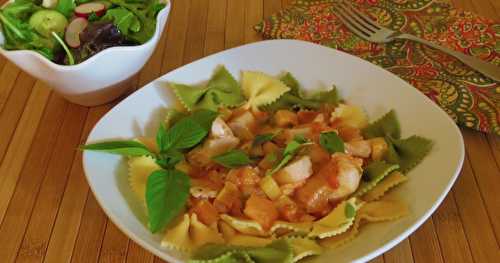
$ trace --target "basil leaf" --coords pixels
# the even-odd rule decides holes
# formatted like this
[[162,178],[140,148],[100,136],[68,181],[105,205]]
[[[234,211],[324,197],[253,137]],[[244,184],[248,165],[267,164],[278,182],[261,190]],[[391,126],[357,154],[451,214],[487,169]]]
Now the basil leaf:
[[174,168],[176,164],[185,159],[183,154],[177,150],[169,150],[169,151],[161,153],[160,154],[160,158],[156,160],[156,163],[160,166],[165,169],[170,169]]
[[254,147],[264,144],[264,143],[272,140],[276,135],[271,133],[266,133],[268,134],[261,134],[256,136],[252,144],[253,148]]
[[302,144],[296,141],[297,140],[293,140],[286,145],[286,146],[283,154],[286,155],[295,154],[296,150],[297,152],[301,145]]
[[171,127],[181,119],[187,116],[187,114],[185,113],[172,108],[171,109],[167,109],[166,114],[165,120],[165,124],[166,128],[170,128]]
[[324,133],[321,133],[320,136],[319,141],[321,146],[331,154],[335,153],[336,152],[343,152],[345,151],[344,147],[344,143],[340,137],[334,132],[328,132]]
[[276,167],[266,173],[267,176],[271,175],[275,173],[279,170],[283,168],[294,156],[295,155],[285,155],[284,157]]
[[185,118],[174,125],[167,133],[165,138],[165,142],[164,149],[184,149],[189,148],[194,146],[203,140],[208,133],[209,132],[193,120],[189,118]]
[[278,157],[276,153],[277,152],[272,152],[268,154],[264,157],[264,159],[266,162],[274,164],[278,159]]
[[151,232],[154,233],[160,231],[185,208],[186,202],[189,196],[190,178],[184,173],[177,170],[159,170],[152,173],[147,179],[146,192],[146,202],[148,213],[149,227]]
[[161,122],[157,132],[156,138],[156,142],[159,148],[160,152],[161,153],[167,150],[165,147],[167,146],[167,132],[164,124],[162,123]]
[[299,134],[295,135],[293,140],[299,143],[303,144],[308,142],[308,139],[302,134]]
[[190,118],[204,129],[208,132],[211,128],[213,121],[217,118],[218,114],[217,112],[209,110],[203,109],[195,111],[191,116],[187,117]]
[[127,140],[123,141],[112,141],[85,145],[81,147],[84,150],[97,151],[128,156],[140,156],[149,155],[154,156],[154,154],[149,151],[146,146],[136,141]]
[[277,166],[267,172],[266,175],[271,175],[275,173],[286,165],[295,155],[301,147],[307,144],[307,140],[304,141],[304,143],[298,142],[298,141],[294,139],[294,140],[290,141],[286,146],[283,153],[283,159],[279,162]]
[[345,207],[345,211],[344,212],[346,217],[349,218],[353,218],[356,214],[356,210],[352,204],[351,203],[347,203]]
[[213,157],[212,159],[219,164],[220,164],[227,168],[235,168],[246,165],[252,163],[252,162],[248,156],[244,151],[240,150],[232,150],[223,154]]

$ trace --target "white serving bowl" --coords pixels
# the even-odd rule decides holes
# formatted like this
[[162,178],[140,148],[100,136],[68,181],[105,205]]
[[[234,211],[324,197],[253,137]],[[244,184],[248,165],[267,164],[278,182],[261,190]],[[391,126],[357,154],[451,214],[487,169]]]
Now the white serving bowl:
[[[171,5],[168,1],[166,7],[158,13],[155,32],[152,38],[144,44],[135,46],[127,46],[111,47],[100,52],[79,64],[69,66],[65,65],[59,65],[49,60],[36,52],[28,50],[6,50],[0,47],[0,53],[23,70],[34,77],[46,83],[68,100],[74,103],[86,106],[93,106],[103,104],[113,100],[126,92],[129,87],[128,85],[122,85],[140,70],[148,60],[152,54],[161,37],[163,31],[170,11]],[[0,45],[4,44],[4,37],[0,29]]]
[[[433,102],[413,87],[388,71],[348,54],[329,48],[306,42],[290,40],[275,40],[254,43],[225,51],[199,60],[173,71],[150,83],[121,102],[110,111],[98,122],[89,135],[87,143],[123,138],[132,138],[140,136],[154,136],[160,121],[164,119],[165,109],[174,105],[176,99],[168,87],[168,82],[192,84],[207,81],[218,65],[224,65],[239,80],[241,70],[256,70],[275,75],[289,70],[307,90],[335,84],[343,98],[352,103],[363,107],[371,120],[375,120],[391,109],[395,110],[401,124],[403,138],[416,134],[431,139],[434,143],[433,149],[423,162],[408,174],[409,181],[393,190],[401,199],[409,205],[411,214],[399,220],[366,225],[353,241],[340,248],[326,251],[314,260],[320,262],[365,262],[385,252],[416,230],[436,209],[448,192],[459,174],[464,158],[464,147],[461,133],[449,116]],[[133,194],[128,184],[126,158],[105,153],[83,152],[83,166],[87,180],[97,200],[110,219],[128,236],[143,247],[165,260],[175,262],[186,260],[186,255],[160,247],[161,235],[152,235],[144,224],[145,218],[144,206]]]

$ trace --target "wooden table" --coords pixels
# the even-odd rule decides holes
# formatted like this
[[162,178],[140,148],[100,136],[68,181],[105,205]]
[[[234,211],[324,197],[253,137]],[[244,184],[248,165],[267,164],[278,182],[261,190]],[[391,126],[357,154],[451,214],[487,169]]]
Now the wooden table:
[[[96,202],[85,180],[81,163],[81,153],[75,149],[83,143],[92,127],[116,102],[103,106],[88,108],[68,103],[42,83],[23,72],[0,56],[0,262],[163,262],[130,240],[109,221]],[[450,193],[433,216],[412,235],[396,247],[374,260],[374,262],[492,262],[500,260],[500,137],[483,134],[469,130],[463,130],[466,146],[467,155],[461,175]],[[156,78],[182,65],[210,54],[246,43],[261,40],[251,27],[256,23],[287,5],[290,1],[268,0],[175,0],[168,27],[150,61],[130,85],[134,88],[142,86]],[[500,20],[500,0],[454,0],[456,6],[479,13],[485,16]]]

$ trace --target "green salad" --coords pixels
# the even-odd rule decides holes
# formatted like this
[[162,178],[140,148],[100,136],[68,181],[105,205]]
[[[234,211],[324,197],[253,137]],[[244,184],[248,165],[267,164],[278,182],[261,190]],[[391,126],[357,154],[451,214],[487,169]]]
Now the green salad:
[[101,51],[109,47],[139,45],[148,41],[154,34],[156,26],[156,16],[166,5],[159,0],[27,0],[13,0],[0,10],[0,18],[1,30],[4,37],[3,48],[7,50],[32,50],[42,55],[55,63],[65,65],[72,65],[82,62]]

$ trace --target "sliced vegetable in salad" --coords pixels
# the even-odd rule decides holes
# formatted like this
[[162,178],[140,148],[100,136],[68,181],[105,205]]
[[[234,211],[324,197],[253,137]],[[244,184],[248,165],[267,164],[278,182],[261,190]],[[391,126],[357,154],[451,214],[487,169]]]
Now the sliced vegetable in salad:
[[255,71],[243,72],[241,84],[222,66],[205,85],[198,87],[183,84],[169,83],[184,109],[168,109],[166,118],[160,125],[155,139],[139,138],[135,140],[104,142],[82,146],[84,150],[98,151],[127,156],[129,160],[129,180],[131,189],[145,205],[148,212],[148,227],[152,233],[163,233],[162,246],[190,253],[192,262],[295,262],[303,258],[320,254],[324,248],[335,248],[352,240],[366,223],[394,220],[409,214],[407,205],[393,198],[385,199],[384,194],[409,179],[404,175],[423,160],[432,147],[431,141],[419,136],[401,138],[400,125],[394,110],[370,124],[362,108],[345,102],[339,96],[335,88],[304,96],[297,81],[289,72],[279,78]]
[[32,50],[39,53],[55,63],[66,65],[72,65],[84,61],[99,52],[109,47],[120,46],[140,45],[146,42],[153,36],[156,26],[156,17],[159,11],[165,7],[165,3],[155,0],[47,0],[40,1],[34,0],[14,0],[3,7],[0,11],[1,32],[4,36],[3,48],[7,50]]

